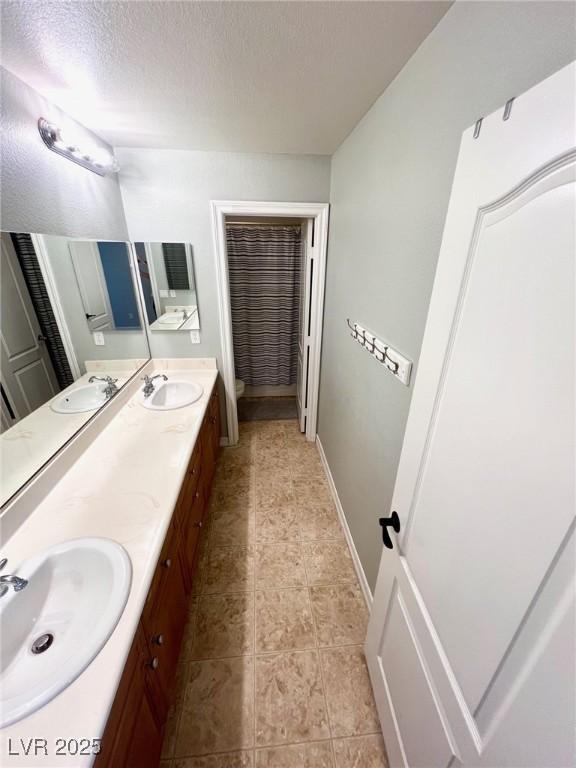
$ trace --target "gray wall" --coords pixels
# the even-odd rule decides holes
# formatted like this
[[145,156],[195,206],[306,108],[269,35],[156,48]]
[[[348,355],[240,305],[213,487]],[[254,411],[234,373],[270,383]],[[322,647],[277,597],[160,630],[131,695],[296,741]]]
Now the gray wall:
[[576,58],[573,3],[534,2],[464,2],[455,4],[332,158],[330,231],[320,400],[319,433],[369,585],[374,586],[382,548],[378,517],[389,510],[412,389],[404,388],[349,337],[344,320],[348,316],[378,334],[417,363],[461,133],[479,117],[488,114]]
[[201,344],[192,346],[189,333],[169,331],[150,333],[152,357],[177,357],[216,356],[221,363],[215,263],[210,204],[210,200],[242,200],[327,202],[329,198],[330,160],[329,156],[256,154],[116,148],[116,154],[122,167],[120,182],[130,238],[134,241],[178,241],[191,243],[193,247],[195,278],[201,329]]
[[90,142],[111,149],[101,139],[71,119],[22,81],[4,68],[0,68],[2,99],[2,134],[0,184],[1,194],[0,224],[3,231],[36,232],[83,237],[126,240],[127,232],[117,176],[102,177],[71,162],[48,150],[38,133],[37,122],[41,116],[60,125],[73,124],[75,133],[85,135]]

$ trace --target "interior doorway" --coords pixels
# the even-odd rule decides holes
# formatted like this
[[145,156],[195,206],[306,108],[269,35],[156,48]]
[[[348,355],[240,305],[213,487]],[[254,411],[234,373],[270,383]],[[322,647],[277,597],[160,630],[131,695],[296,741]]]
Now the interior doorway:
[[228,443],[234,445],[238,439],[238,419],[247,420],[262,418],[296,418],[307,439],[314,440],[316,435],[317,409],[327,235],[328,204],[221,202],[212,202],[212,210],[218,273],[218,289],[223,361],[223,376],[226,393]]

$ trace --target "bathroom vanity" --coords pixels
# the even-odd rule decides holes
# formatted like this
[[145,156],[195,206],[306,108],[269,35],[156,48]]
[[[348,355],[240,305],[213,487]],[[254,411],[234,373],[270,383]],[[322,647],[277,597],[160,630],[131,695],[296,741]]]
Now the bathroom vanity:
[[[59,674],[50,664],[51,652],[61,640],[55,631],[52,647],[38,658],[38,665],[49,665],[52,675],[70,678],[57,695],[0,730],[0,764],[10,767],[34,765],[25,751],[33,739],[45,740],[48,760],[38,765],[113,768],[157,766],[187,614],[188,597],[194,584],[199,539],[211,490],[220,440],[220,416],[215,359],[159,359],[149,361],[90,425],[90,438],[78,435],[4,512],[3,533],[12,532],[2,543],[2,555],[8,559],[8,572],[18,573],[18,567],[58,545],[87,538],[115,542],[123,548],[131,564],[131,581],[125,607],[107,641],[80,674],[70,677],[67,658],[62,661]],[[151,408],[144,402],[142,375],[166,374],[177,398],[187,389],[201,391],[200,398],[182,407],[171,406]],[[17,643],[26,651],[39,628],[22,626]],[[32,575],[25,591],[15,596],[14,609],[27,590],[44,588]],[[89,600],[89,591],[80,581],[78,602]],[[161,376],[153,380],[158,393],[164,384]],[[72,751],[87,743],[86,751]],[[14,635],[7,624],[2,631]]]
[[198,540],[210,494],[219,445],[220,423],[218,390],[214,387],[181,488],[179,498],[167,532],[132,646],[103,737],[102,749],[94,765],[104,768],[135,766],[156,768],[160,756],[164,727],[175,681],[176,667],[187,617],[188,595],[193,585],[198,555]]

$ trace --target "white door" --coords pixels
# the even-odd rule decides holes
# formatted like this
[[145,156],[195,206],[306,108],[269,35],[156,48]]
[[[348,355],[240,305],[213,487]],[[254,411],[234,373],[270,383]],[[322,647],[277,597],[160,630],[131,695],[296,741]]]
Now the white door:
[[114,328],[113,317],[108,292],[97,242],[83,241],[70,241],[69,245],[72,261],[78,284],[86,319],[92,332],[97,331],[109,330]]
[[60,391],[23,275],[9,234],[1,233],[1,303],[0,334],[2,350],[1,360],[2,382],[2,416],[0,423],[2,430],[10,426],[42,405]]
[[507,120],[502,109],[483,120],[477,139],[472,128],[463,135],[393,500],[402,524],[393,549],[383,549],[366,644],[366,654],[392,767],[566,768],[576,764],[574,718],[575,713],[574,376],[574,273],[576,246],[575,65],[569,66],[515,100]]
[[297,395],[297,408],[300,431],[305,433],[308,402],[308,391],[310,367],[310,356],[312,309],[311,304],[314,261],[313,257],[314,245],[314,219],[307,219],[302,226],[302,259],[300,279],[299,335],[298,342],[298,365],[296,391]]

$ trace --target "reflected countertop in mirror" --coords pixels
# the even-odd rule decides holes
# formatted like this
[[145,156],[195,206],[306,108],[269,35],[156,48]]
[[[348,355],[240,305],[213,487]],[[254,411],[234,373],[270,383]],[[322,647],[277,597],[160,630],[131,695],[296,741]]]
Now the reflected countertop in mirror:
[[[99,406],[76,412],[57,412],[52,406],[54,402],[64,398],[73,391],[86,386],[92,376],[109,377],[117,380],[116,384],[119,389],[146,363],[147,359],[132,360],[86,361],[87,372],[72,384],[12,426],[0,434],[0,458],[2,473],[0,496],[0,505],[4,504],[82,428],[99,410]],[[106,385],[104,381],[95,381],[94,385],[103,391]]]
[[147,242],[135,242],[134,247],[143,301],[145,306],[149,330],[159,332],[200,330],[200,325],[192,247],[189,243]]
[[[0,281],[1,285],[0,322],[1,350],[0,373],[1,480],[0,503],[5,504],[114,394],[150,357],[136,277],[135,259],[128,243],[104,240],[84,240],[60,236],[2,232],[1,237]],[[91,375],[112,378],[118,381],[87,383]]]

